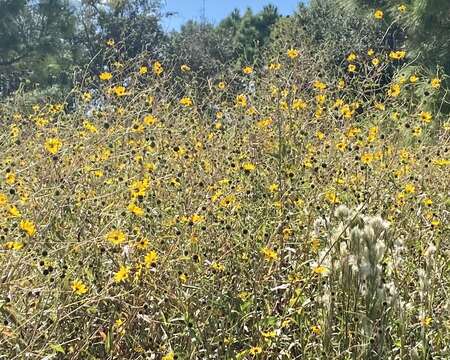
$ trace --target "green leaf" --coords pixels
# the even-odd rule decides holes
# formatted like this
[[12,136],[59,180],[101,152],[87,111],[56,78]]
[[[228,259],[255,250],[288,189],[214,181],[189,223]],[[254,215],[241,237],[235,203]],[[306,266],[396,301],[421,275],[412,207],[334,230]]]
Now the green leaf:
[[61,346],[63,345],[57,344],[50,344],[50,348],[56,352],[58,353],[62,353],[65,354],[65,351],[63,347]]
[[107,334],[105,341],[105,352],[108,354],[110,354],[112,350],[113,343],[114,337],[113,328],[111,327]]

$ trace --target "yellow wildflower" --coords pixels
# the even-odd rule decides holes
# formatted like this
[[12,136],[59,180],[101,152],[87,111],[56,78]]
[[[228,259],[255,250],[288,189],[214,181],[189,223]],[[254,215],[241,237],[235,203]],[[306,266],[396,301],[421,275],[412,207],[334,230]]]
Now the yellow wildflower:
[[27,235],[31,237],[35,235],[36,231],[36,229],[35,225],[32,221],[26,220],[22,220],[20,223],[20,229],[27,233]]
[[144,75],[148,73],[148,67],[146,66],[141,66],[139,70],[140,75]]
[[154,74],[158,76],[162,74],[164,70],[164,69],[160,62],[156,61],[153,65],[152,67],[153,71]]
[[375,19],[379,20],[383,19],[384,15],[383,11],[378,9],[378,10],[375,11],[374,16]]
[[295,49],[292,48],[287,51],[287,55],[290,59],[294,59],[298,57],[299,55],[299,51],[296,49]]
[[431,81],[431,86],[436,89],[440,88],[441,82],[442,81],[438,78],[433,78]]
[[112,74],[109,72],[102,72],[99,76],[100,80],[105,81],[107,81],[111,79],[112,78]]
[[186,107],[191,107],[193,104],[192,100],[188,97],[184,97],[178,102],[182,105]]
[[115,282],[122,282],[128,279],[131,268],[128,266],[121,265],[118,271],[115,273],[114,278]]
[[77,279],[73,281],[71,287],[74,293],[78,295],[82,295],[86,293],[88,290],[87,286],[80,280]]
[[432,117],[433,118],[431,113],[429,112],[423,111],[420,113],[420,117],[422,121],[426,123],[430,123],[432,121]]
[[264,256],[264,259],[267,261],[274,261],[278,260],[278,256],[277,252],[272,249],[268,247],[263,247],[262,249],[261,247],[261,252]]
[[46,150],[52,154],[54,155],[60,150],[62,146],[62,141],[57,138],[51,138],[47,139],[44,145]]
[[115,245],[118,245],[126,241],[126,237],[125,233],[120,230],[116,229],[111,231],[106,235],[106,239]]
[[150,267],[157,263],[158,257],[158,255],[156,251],[154,250],[151,251],[146,254],[144,261],[146,266],[146,267]]
[[249,66],[247,66],[243,68],[243,73],[247,75],[251,74],[252,72],[253,74],[253,68]]
[[183,72],[189,72],[191,69],[188,65],[184,64],[182,66],[181,64],[180,70]]

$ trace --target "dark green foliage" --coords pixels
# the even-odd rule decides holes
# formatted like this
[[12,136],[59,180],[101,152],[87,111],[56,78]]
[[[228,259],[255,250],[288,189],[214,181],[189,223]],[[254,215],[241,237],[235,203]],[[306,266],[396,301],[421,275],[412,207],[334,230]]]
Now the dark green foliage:
[[105,45],[106,40],[113,39],[116,43],[121,42],[122,46],[123,55],[128,58],[135,56],[145,49],[149,49],[156,51],[164,38],[164,35],[159,23],[160,19],[159,9],[161,3],[157,0],[131,0],[111,1],[105,6],[100,0],[84,1],[79,11],[79,17],[78,21],[82,29],[80,33],[80,39],[83,45],[87,50],[91,57],[98,53]]
[[272,34],[271,46],[269,54],[272,58],[284,54],[287,43],[289,47],[297,47],[311,56],[320,52],[324,69],[332,68],[345,60],[345,54],[352,52],[366,52],[368,48],[384,47],[386,45],[379,42],[380,30],[372,26],[370,22],[366,19],[351,15],[344,10],[336,6],[335,1],[329,0],[311,0],[308,6],[300,5],[295,15],[278,23]]
[[[21,86],[26,90],[38,90],[47,87],[57,88],[69,87],[76,69],[89,67],[90,74],[97,74],[105,64],[104,53],[109,59],[112,51],[116,60],[121,61],[135,57],[144,50],[149,54],[149,60],[160,60],[178,69],[173,75],[175,83],[184,76],[179,70],[182,64],[188,64],[204,83],[198,90],[207,86],[207,78],[216,78],[226,70],[233,71],[247,65],[263,65],[284,55],[288,47],[296,47],[306,54],[305,58],[319,62],[322,71],[332,73],[346,66],[344,54],[351,52],[365,53],[369,47],[379,50],[406,48],[409,60],[415,59],[414,66],[424,65],[436,73],[436,66],[442,67],[446,73],[450,73],[450,0],[405,0],[407,11],[401,14],[397,8],[402,2],[391,0],[311,0],[305,5],[300,4],[296,13],[290,17],[282,17],[275,6],[269,5],[257,14],[248,9],[242,14],[236,9],[217,26],[189,21],[179,31],[166,35],[161,28],[161,0],[84,0],[76,3],[68,0],[0,0],[0,96],[6,96]],[[375,21],[372,14],[376,8],[382,9],[385,15],[383,21]],[[113,39],[116,45],[106,52],[108,39]],[[391,68],[383,81],[388,82],[395,69]]]
[[200,24],[193,21],[189,21],[181,28],[180,32],[173,33],[170,37],[170,41],[166,53],[167,58],[178,70],[182,64],[188,64],[193,71],[205,74],[205,77],[211,77],[222,70],[234,59],[234,49],[228,40],[227,30],[214,28],[211,24]]
[[[383,10],[385,14],[385,27],[389,26],[393,21],[400,26],[406,34],[404,43],[400,44],[405,46],[412,58],[417,58],[423,63],[432,69],[438,66],[442,66],[447,74],[450,72],[450,1],[446,0],[406,0],[402,2],[395,0],[380,0],[374,1],[370,0],[340,0],[339,2],[350,11],[358,11],[367,16],[371,16],[376,8]],[[406,5],[406,12],[400,13],[398,7],[402,4]]]
[[15,89],[24,80],[45,86],[56,84],[64,84],[68,82],[67,68],[72,63],[71,42],[76,26],[74,11],[67,0],[42,0],[38,1],[24,0],[0,0],[0,94],[6,94]]
[[106,40],[111,39],[121,43],[121,56],[125,58],[134,57],[145,48],[153,49],[155,56],[159,56],[159,44],[163,42],[164,35],[159,24],[160,16],[158,12],[160,4],[158,0],[121,0],[111,1],[106,4],[98,0],[86,0],[75,6],[67,0],[0,0],[0,95],[7,95],[18,88],[21,83],[28,90],[50,86],[70,86],[74,67],[83,67],[90,62],[90,69],[96,71],[102,62],[103,58],[96,55],[106,48]]
[[267,44],[270,36],[272,27],[274,26],[280,17],[277,8],[271,5],[267,5],[259,14],[253,14],[252,9],[247,9],[242,17],[237,9],[219,24],[218,30],[229,34],[235,55],[239,65],[251,64],[258,60],[260,52]]

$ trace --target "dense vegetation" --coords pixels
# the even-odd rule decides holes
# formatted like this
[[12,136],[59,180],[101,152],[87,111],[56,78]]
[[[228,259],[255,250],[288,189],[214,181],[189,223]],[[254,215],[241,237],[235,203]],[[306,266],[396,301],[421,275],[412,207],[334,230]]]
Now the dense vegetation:
[[[83,2],[78,9],[63,1],[0,1],[0,39],[3,99],[0,108],[0,359],[26,359],[446,359],[450,357],[449,247],[450,123],[447,99],[444,25],[445,17],[431,27],[426,42],[418,38],[420,21],[428,21],[427,14],[449,15],[447,1],[378,1],[374,9],[363,2],[314,0],[289,17],[280,17],[274,7],[267,7],[260,14],[234,12],[217,26],[189,22],[177,33],[165,34],[160,29],[161,4],[147,1]],[[68,21],[63,21],[53,12],[62,12]]]

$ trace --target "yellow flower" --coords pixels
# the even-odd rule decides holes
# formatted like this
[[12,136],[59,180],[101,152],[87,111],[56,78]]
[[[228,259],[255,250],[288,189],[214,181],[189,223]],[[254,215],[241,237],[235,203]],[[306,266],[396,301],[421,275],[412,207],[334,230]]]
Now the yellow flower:
[[143,216],[144,214],[144,210],[138,206],[134,203],[130,203],[127,207],[128,210],[132,213],[137,216]]
[[99,76],[100,80],[105,81],[107,81],[111,79],[112,78],[112,74],[109,72],[102,72]]
[[431,221],[431,225],[434,227],[435,227],[439,226],[441,224],[440,220],[436,219],[434,219]]
[[325,194],[325,199],[332,204],[334,204],[339,203],[339,199],[336,193],[332,191],[327,191]]
[[323,104],[326,100],[326,95],[322,94],[320,94],[315,97],[317,104]]
[[36,228],[33,222],[28,220],[22,220],[20,223],[20,229],[27,233],[27,235],[31,237],[35,235],[36,231]]
[[191,69],[188,65],[184,64],[180,66],[180,68],[182,72],[189,72]]
[[130,270],[131,270],[130,266],[127,266],[121,265],[118,271],[115,273],[114,278],[115,282],[121,282],[126,280],[127,278],[128,280]]
[[318,138],[316,139],[323,140],[325,138],[325,134],[324,133],[320,131],[316,131],[315,136]]
[[251,295],[251,293],[247,291],[242,291],[240,292],[239,292],[238,296],[241,300],[242,301],[246,301]]
[[143,120],[144,124],[148,126],[153,125],[156,121],[156,117],[152,115],[146,115]]
[[361,158],[362,163],[366,164],[370,164],[373,160],[373,154],[370,153],[366,153],[362,155]]
[[113,90],[116,96],[121,97],[127,95],[126,90],[127,89],[123,86],[115,86],[114,85]]
[[267,119],[262,119],[256,123],[256,126],[261,129],[270,126],[273,122],[272,118],[265,118]]
[[421,136],[422,132],[422,128],[418,126],[416,127],[414,127],[412,131],[413,135],[413,136],[417,137]]
[[287,55],[290,59],[294,59],[298,57],[299,55],[299,51],[296,49],[295,49],[292,48],[287,51]]
[[243,68],[243,73],[247,75],[251,74],[252,72],[253,74],[253,68],[249,66],[247,66]]
[[226,86],[226,83],[222,81],[220,82],[219,82],[217,86],[219,88],[217,89],[224,90]]
[[191,219],[194,224],[197,224],[203,222],[205,220],[204,216],[197,214],[193,214],[195,215],[192,215]]
[[148,239],[144,238],[143,238],[138,241],[137,242],[135,245],[138,249],[143,250],[147,248],[148,247],[148,243],[149,243]]
[[188,281],[188,277],[186,273],[183,273],[179,274],[179,279],[181,283],[186,283]]
[[337,149],[342,152],[346,149],[347,145],[344,141],[342,141],[338,143],[337,142],[336,147]]
[[311,327],[311,331],[316,335],[321,335],[322,331],[320,325],[314,325]]
[[83,126],[85,129],[92,133],[97,133],[98,131],[98,130],[95,125],[88,121],[84,121]]
[[389,55],[390,58],[394,60],[400,60],[406,57],[406,51],[391,51]]
[[432,117],[433,118],[431,113],[429,112],[423,111],[420,113],[420,117],[422,121],[426,123],[430,123],[432,121]]
[[164,70],[164,69],[160,62],[156,61],[153,65],[152,67],[153,71],[154,74],[158,76],[162,74]]
[[402,4],[397,7],[399,8],[397,8],[400,13],[404,13],[407,9],[407,8],[405,4]]
[[243,164],[242,167],[244,170],[249,172],[255,170],[256,166],[253,164],[249,162],[247,162]]
[[269,69],[270,70],[275,71],[280,69],[281,68],[281,64],[279,63],[270,63],[268,67]]
[[442,81],[438,78],[433,78],[431,81],[431,86],[436,89],[440,88],[441,82]]
[[15,241],[9,241],[4,244],[4,247],[9,250],[15,250],[17,251],[23,248],[23,243]]
[[7,204],[8,202],[8,198],[6,194],[0,192],[0,206],[3,206]]
[[347,119],[349,119],[353,116],[354,112],[348,104],[346,104],[340,108],[340,111],[343,117]]
[[389,89],[388,91],[388,95],[391,97],[398,97],[401,91],[400,85],[398,84],[392,84]]
[[415,193],[416,189],[414,185],[414,184],[409,183],[405,185],[404,189],[405,193],[409,193],[411,194]]
[[84,102],[90,102],[92,99],[92,94],[88,92],[84,92],[82,96]]
[[322,91],[326,89],[327,87],[328,86],[324,83],[320,81],[314,81],[313,86],[316,90]]
[[433,319],[430,317],[423,317],[420,321],[421,325],[424,327],[429,327],[431,324]]
[[352,73],[356,72],[357,68],[354,64],[349,64],[348,67],[348,72]]
[[272,183],[274,184],[271,184],[268,188],[269,192],[273,193],[278,191],[279,189],[279,188],[278,184]]
[[380,64],[380,60],[377,58],[373,58],[371,62],[373,66],[378,66]]
[[8,209],[8,211],[12,217],[20,217],[21,215],[20,211],[18,210],[16,206],[10,206]]
[[277,252],[272,249],[268,247],[263,247],[262,249],[261,247],[261,252],[264,256],[264,259],[267,261],[274,261],[278,260],[278,256]]
[[54,155],[60,150],[62,146],[62,141],[57,138],[51,138],[47,139],[44,145],[46,150],[52,154]]
[[154,250],[151,251],[146,254],[144,261],[146,266],[146,267],[150,267],[157,263],[158,257],[158,255],[156,251]]
[[322,265],[313,265],[313,267],[312,271],[316,274],[323,276],[327,276],[328,275],[330,271],[329,268],[326,267]]
[[115,245],[118,245],[126,241],[126,237],[125,233],[120,230],[116,229],[111,231],[106,235],[106,239]]
[[241,95],[236,96],[236,105],[238,105],[242,107],[246,107],[247,105],[247,97],[243,94],[239,94]]
[[411,75],[409,79],[411,83],[416,83],[419,79],[416,75],[412,74],[414,75]]
[[77,279],[73,281],[71,287],[74,293],[78,295],[82,295],[86,293],[88,290],[87,286],[80,280]]
[[211,268],[217,271],[221,272],[225,270],[225,266],[221,263],[217,262],[213,262],[211,265]]
[[356,54],[352,52],[353,53],[351,53],[347,56],[347,60],[348,62],[352,62],[356,60],[357,59],[357,55]]
[[5,175],[5,180],[8,185],[13,185],[15,183],[16,179],[16,175],[14,173],[10,172],[11,173],[7,173],[6,177]]
[[432,199],[428,198],[425,198],[422,202],[425,206],[429,206],[433,204],[433,203]]
[[163,356],[162,359],[163,360],[174,360],[175,356],[174,352],[172,351],[170,351],[170,352]]
[[301,99],[294,99],[292,103],[292,109],[295,110],[303,110],[307,108],[307,103]]
[[275,331],[269,331],[265,332],[261,332],[261,334],[264,338],[268,339],[277,337],[277,332]]
[[148,67],[146,66],[141,66],[139,70],[140,75],[144,75],[148,73]]
[[383,19],[384,15],[383,11],[378,9],[379,10],[376,10],[374,14],[374,18],[379,20]]
[[116,44],[115,43],[114,39],[110,38],[112,39],[108,39],[106,43],[108,46],[112,47]]
[[368,57],[369,56],[373,56],[375,53],[373,49],[369,49],[367,52]]
[[262,348],[258,346],[254,346],[249,349],[249,354],[254,356],[255,355],[261,354],[262,352]]
[[186,107],[189,107],[193,105],[193,104],[192,100],[188,97],[184,97],[178,102],[182,105]]

